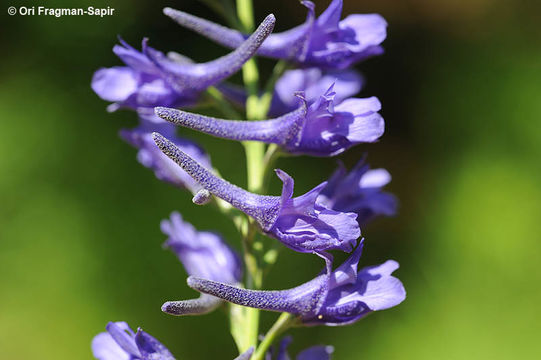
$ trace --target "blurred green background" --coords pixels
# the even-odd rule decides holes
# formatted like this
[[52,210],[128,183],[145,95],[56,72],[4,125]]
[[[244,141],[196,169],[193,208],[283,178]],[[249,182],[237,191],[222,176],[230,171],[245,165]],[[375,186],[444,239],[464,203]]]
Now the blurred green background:
[[[389,189],[402,200],[398,217],[378,220],[362,230],[367,240],[362,264],[367,265],[394,258],[402,265],[396,274],[405,284],[409,296],[401,306],[372,315],[350,327],[294,329],[291,353],[315,343],[335,345],[335,359],[541,359],[541,272],[536,264],[541,255],[540,217],[541,213],[541,34],[539,1],[485,0],[345,0],[345,13],[380,12],[390,23],[385,55],[358,65],[368,80],[361,96],[377,95],[382,101],[387,130],[380,143],[356,147],[340,157],[351,166],[366,152],[373,167],[386,167],[394,177]],[[140,326],[163,342],[180,359],[232,359],[236,353],[223,310],[203,317],[176,318],[160,313],[162,301],[192,297],[196,294],[185,285],[186,274],[172,253],[160,247],[165,238],[159,231],[159,222],[175,209],[198,228],[220,230],[237,249],[240,242],[231,223],[211,208],[192,206],[189,194],[158,181],[153,174],[135,161],[135,150],[117,138],[118,129],[135,125],[136,115],[128,111],[106,114],[105,105],[89,88],[91,76],[98,67],[122,64],[111,51],[118,33],[134,46],[146,35],[157,49],[177,51],[198,60],[208,60],[227,52],[222,48],[175,25],[160,12],[167,5],[219,21],[218,17],[197,1],[46,1],[49,7],[114,6],[116,15],[102,18],[82,17],[7,16],[6,7],[35,4],[16,0],[3,2],[0,80],[0,359],[91,359],[90,341],[110,320],[126,320],[134,327]],[[246,180],[241,145],[184,131],[185,135],[201,141],[224,177],[242,186]],[[284,250],[273,273],[266,282],[268,288],[286,288],[308,280],[321,269],[321,260]],[[290,158],[277,164],[296,178],[297,195],[326,179],[334,167],[336,159]],[[306,11],[293,0],[275,0],[271,2],[256,1],[257,20],[272,11],[277,16],[277,31],[286,29],[303,21]],[[264,313],[262,332],[277,315]],[[328,0],[316,2],[319,12],[326,7]],[[277,193],[279,184],[275,179],[272,189]]]

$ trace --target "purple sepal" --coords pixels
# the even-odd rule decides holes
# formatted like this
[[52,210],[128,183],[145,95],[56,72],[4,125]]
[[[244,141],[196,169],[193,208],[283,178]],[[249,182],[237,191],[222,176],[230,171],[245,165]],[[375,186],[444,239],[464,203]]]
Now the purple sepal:
[[283,182],[282,196],[265,196],[251,193],[217,177],[160,134],[154,132],[153,137],[156,144],[164,154],[174,161],[205,189],[214,195],[224,200],[253,218],[258,222],[264,232],[277,239],[292,249],[299,252],[319,252],[334,249],[338,249],[349,252],[360,235],[360,231],[356,218],[357,214],[338,212],[327,208],[316,201],[319,193],[327,183],[321,184],[304,195],[293,198],[293,179],[283,171],[276,170],[278,176]]
[[272,31],[276,20],[272,14],[267,16],[251,36],[244,40],[229,54],[209,62],[197,64],[182,56],[174,53],[166,55],[148,45],[148,39],[143,39],[141,52],[121,40],[121,45],[116,45],[113,49],[114,53],[122,59],[127,67],[102,68],[95,73],[92,80],[91,87],[100,97],[113,103],[108,110],[113,111],[122,107],[126,107],[138,110],[158,106],[182,107],[192,105],[196,102],[201,92],[210,86],[216,84],[240,70],[243,64],[251,58],[262,43]]
[[100,360],[174,360],[174,358],[168,350],[157,340],[139,328],[135,334],[126,322],[110,322],[106,327],[107,332],[101,333],[94,337],[91,347],[94,357]]
[[320,193],[318,197],[318,202],[336,211],[351,212],[357,213],[357,220],[361,226],[365,224],[377,216],[392,216],[396,214],[398,201],[394,195],[382,191],[382,188],[390,182],[392,176],[384,169],[372,169],[361,159],[353,169],[349,173],[340,161],[339,166],[330,178],[326,186]]
[[296,94],[301,100],[301,106],[296,110],[278,118],[254,122],[237,120],[224,120],[174,109],[162,107],[155,107],[156,115],[174,124],[194,129],[213,136],[238,141],[258,141],[278,144],[291,154],[306,154],[316,156],[334,156],[343,152],[356,144],[377,141],[384,131],[384,120],[378,112],[381,108],[381,104],[377,98],[349,98],[336,105],[334,88],[332,84],[324,94],[308,107],[303,93]]
[[332,257],[327,254],[318,254],[326,260],[326,270],[314,279],[295,288],[277,291],[262,291],[239,288],[231,285],[194,277],[188,277],[188,285],[198,291],[215,296],[236,304],[266,310],[291,313],[298,316],[305,325],[346,325],[354,322],[374,311],[386,309],[397,305],[405,299],[406,294],[402,283],[390,274],[399,267],[397,262],[390,260],[378,266],[366,267],[357,272],[357,267],[362,251],[362,241],[346,261],[332,272]]
[[[381,54],[383,50],[380,45],[386,37],[387,23],[379,14],[352,14],[341,21],[342,0],[333,0],[327,9],[314,22],[314,4],[309,1],[300,1],[308,10],[308,14],[304,23],[285,32],[270,35],[257,52],[259,55],[292,61],[307,66],[314,66],[322,68],[344,69],[359,61],[372,56]],[[236,48],[247,36],[240,32],[183,12],[166,7],[163,12],[179,24],[196,32],[226,47]]]

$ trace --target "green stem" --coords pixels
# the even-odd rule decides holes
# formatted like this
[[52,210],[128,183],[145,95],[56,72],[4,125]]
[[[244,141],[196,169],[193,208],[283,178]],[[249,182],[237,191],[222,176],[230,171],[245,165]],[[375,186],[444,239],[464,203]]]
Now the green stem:
[[267,333],[251,359],[252,360],[263,360],[269,348],[276,339],[279,336],[291,326],[294,321],[293,316],[289,313],[282,313]]
[[253,7],[252,0],[236,0],[237,8],[237,15],[243,27],[245,32],[252,32],[254,29],[254,22]]
[[213,87],[208,87],[206,93],[210,99],[212,99],[215,103],[219,105],[219,109],[223,112],[224,115],[230,119],[238,119],[242,116],[238,113],[232,105],[217,88]]
[[227,21],[229,25],[239,30],[243,30],[238,20],[235,15],[235,12],[231,3],[229,0],[199,0],[204,3],[218,14],[223,16]]
[[277,62],[270,77],[265,86],[264,92],[259,100],[258,108],[265,112],[263,116],[264,118],[267,114],[270,107],[271,103],[274,92],[275,85],[278,80],[289,67],[289,65],[285,60],[281,60]]
[[[247,162],[248,184],[248,190],[255,192],[259,192],[262,184],[263,172],[262,159],[264,155],[264,144],[255,142],[244,142]],[[248,97],[246,103],[246,115],[249,120],[254,120],[258,118],[257,114],[259,85],[259,74],[256,61],[252,58],[242,68],[243,81],[246,89]],[[247,284],[252,285],[256,288],[260,288],[262,276],[258,264],[258,260],[254,253],[253,245],[254,239],[253,233],[254,225],[252,220],[247,230],[242,237],[244,253],[247,270]],[[237,344],[241,353],[245,351],[251,346],[257,346],[259,331],[259,322],[260,310],[252,308],[245,308],[243,312],[244,324],[244,329],[234,329],[237,333],[243,331],[243,337],[237,340]],[[251,33],[254,28],[254,20],[252,0],[236,0],[237,8],[237,14],[244,31]]]
[[264,165],[262,160],[264,156],[265,152],[265,148],[263,143],[250,141],[242,142],[245,148],[247,164],[248,180],[248,190],[256,193],[260,193],[262,189],[264,176]]

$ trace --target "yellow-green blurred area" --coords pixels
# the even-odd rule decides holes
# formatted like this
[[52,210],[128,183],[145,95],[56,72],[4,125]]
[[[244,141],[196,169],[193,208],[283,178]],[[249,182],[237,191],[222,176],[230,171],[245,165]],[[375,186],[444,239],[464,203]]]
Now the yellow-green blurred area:
[[[368,81],[360,96],[377,96],[382,100],[387,132],[379,143],[354,148],[340,157],[350,167],[366,152],[373,167],[386,167],[394,177],[389,189],[401,199],[400,213],[394,218],[379,219],[362,230],[367,240],[362,265],[372,265],[393,258],[402,265],[396,273],[409,292],[406,301],[396,308],[371,315],[350,327],[293,329],[292,354],[312,344],[334,344],[336,359],[541,359],[541,271],[538,265],[541,254],[541,7],[539,1],[487,0],[345,0],[345,13],[380,12],[390,23],[385,55],[357,65]],[[48,7],[115,7],[115,15],[103,18],[81,17],[8,16],[6,7],[32,4],[16,0],[2,5],[0,92],[0,359],[91,359],[90,341],[110,321],[124,320],[161,340],[180,359],[232,359],[237,355],[224,310],[200,317],[173,318],[160,312],[163,301],[197,296],[185,283],[186,274],[174,255],[160,246],[166,238],[159,230],[159,222],[176,209],[199,229],[219,230],[235,248],[241,248],[233,224],[210,207],[194,206],[188,193],[163,183],[135,160],[136,151],[118,138],[118,129],[136,125],[136,115],[128,111],[107,114],[104,102],[90,90],[90,78],[97,68],[122,64],[111,52],[118,33],[134,46],[147,35],[152,46],[165,51],[173,50],[203,62],[228,51],[177,26],[160,12],[167,5],[221,22],[220,18],[198,1],[46,1]],[[240,144],[202,136],[186,129],[181,134],[200,141],[223,176],[244,187],[245,183],[244,153]],[[323,263],[315,257],[284,250],[266,284],[269,289],[287,288],[308,280],[320,271]],[[280,160],[278,166],[295,177],[297,195],[328,178],[337,160],[299,157]],[[257,20],[272,11],[277,17],[277,30],[283,30],[304,21],[305,9],[293,0],[256,1]],[[265,312],[261,332],[265,331],[278,315]],[[265,60],[260,62],[266,75],[273,62]],[[272,182],[273,194],[279,191],[278,179]],[[329,1],[316,1],[319,12]]]

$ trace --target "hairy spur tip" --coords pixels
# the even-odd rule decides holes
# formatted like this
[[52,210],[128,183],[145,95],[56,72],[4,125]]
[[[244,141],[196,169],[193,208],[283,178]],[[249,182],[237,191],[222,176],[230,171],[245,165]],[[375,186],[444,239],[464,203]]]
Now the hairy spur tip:
[[164,7],[162,11],[164,15],[170,16],[176,13],[177,12],[179,11],[177,10],[176,10],[170,7]]
[[200,205],[204,205],[210,202],[211,198],[211,194],[208,190],[204,189],[201,189],[193,196],[192,201],[195,204]]
[[164,136],[157,132],[153,132],[152,135],[152,137],[156,145],[161,149],[167,148],[169,144],[168,145],[169,142]]

